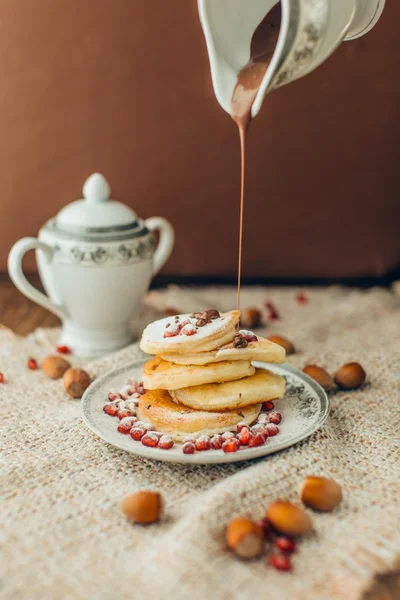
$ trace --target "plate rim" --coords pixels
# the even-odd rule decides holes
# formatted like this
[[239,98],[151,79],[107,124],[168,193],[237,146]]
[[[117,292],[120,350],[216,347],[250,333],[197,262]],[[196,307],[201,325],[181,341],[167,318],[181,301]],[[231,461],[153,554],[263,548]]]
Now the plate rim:
[[293,374],[308,383],[320,400],[322,409],[318,419],[313,428],[277,445],[272,448],[266,444],[259,447],[243,449],[239,452],[230,454],[220,453],[171,454],[167,451],[163,451],[157,448],[146,447],[139,444],[132,445],[132,450],[126,448],[123,444],[106,439],[103,433],[92,420],[90,414],[91,399],[95,395],[97,390],[103,386],[108,379],[112,379],[128,371],[141,366],[146,362],[148,358],[138,358],[108,371],[103,375],[95,380],[85,391],[82,397],[81,409],[83,421],[92,432],[105,443],[133,455],[148,459],[179,464],[205,465],[222,464],[247,461],[274,454],[297,444],[311,436],[323,426],[330,413],[330,401],[326,392],[315,380],[299,369],[287,363],[276,364],[254,361],[254,365],[260,368],[279,368]]

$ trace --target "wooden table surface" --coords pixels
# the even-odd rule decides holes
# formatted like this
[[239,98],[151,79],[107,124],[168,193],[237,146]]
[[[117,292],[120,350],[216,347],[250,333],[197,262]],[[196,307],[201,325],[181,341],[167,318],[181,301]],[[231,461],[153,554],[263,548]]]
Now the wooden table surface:
[[[15,288],[6,275],[0,275],[0,324],[4,325],[20,335],[27,335],[38,327],[54,327],[60,325],[60,320],[45,309],[33,303],[24,296]],[[397,572],[392,574],[379,577],[371,588],[364,596],[363,600],[400,600],[400,574]],[[40,287],[37,277],[32,277],[31,282]]]

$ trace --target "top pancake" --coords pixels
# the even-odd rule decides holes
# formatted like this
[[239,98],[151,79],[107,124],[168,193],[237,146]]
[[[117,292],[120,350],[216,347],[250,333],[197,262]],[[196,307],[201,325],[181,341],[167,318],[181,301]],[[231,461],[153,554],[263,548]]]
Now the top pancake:
[[[240,311],[230,311],[210,320],[204,326],[198,326],[199,319],[188,314],[179,315],[162,319],[149,324],[144,330],[140,344],[140,349],[149,354],[161,354],[168,353],[187,354],[213,350],[233,340],[240,317]],[[189,324],[180,331],[181,324],[186,322]],[[192,335],[185,334],[192,333]]]
[[171,353],[161,353],[161,357],[165,360],[174,363],[184,365],[203,365],[225,361],[240,361],[244,360],[251,361],[259,361],[278,364],[285,362],[286,354],[284,348],[264,338],[258,337],[258,341],[249,342],[247,348],[235,348],[232,342],[214,350],[206,352],[198,352],[189,354]]

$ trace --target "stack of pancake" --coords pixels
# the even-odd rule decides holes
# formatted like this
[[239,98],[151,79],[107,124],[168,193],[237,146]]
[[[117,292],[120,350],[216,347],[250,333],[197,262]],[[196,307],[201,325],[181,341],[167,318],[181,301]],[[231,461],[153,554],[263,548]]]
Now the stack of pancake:
[[152,323],[144,330],[140,346],[143,351],[155,356],[144,365],[143,381],[146,392],[140,399],[138,413],[139,419],[149,422],[160,432],[167,433],[178,442],[189,436],[196,438],[203,435],[212,435],[236,430],[239,423],[252,424],[257,420],[264,401],[280,398],[285,394],[285,383],[283,377],[264,369],[253,367],[252,360],[273,363],[282,363],[285,359],[285,352],[283,348],[246,330],[239,330],[240,311],[233,311],[221,314],[213,309],[202,312],[168,317]]

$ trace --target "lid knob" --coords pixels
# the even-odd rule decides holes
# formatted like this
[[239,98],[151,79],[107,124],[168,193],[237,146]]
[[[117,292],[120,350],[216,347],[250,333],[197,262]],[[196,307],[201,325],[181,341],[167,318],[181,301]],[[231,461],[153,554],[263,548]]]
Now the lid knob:
[[83,189],[83,193],[84,199],[91,203],[95,203],[106,202],[110,197],[111,190],[109,185],[106,179],[102,174],[98,173],[94,173],[88,178],[84,184]]

